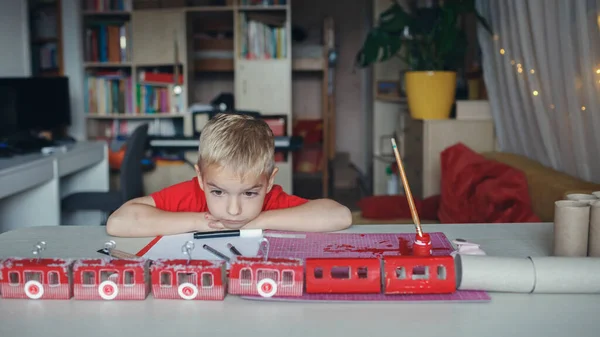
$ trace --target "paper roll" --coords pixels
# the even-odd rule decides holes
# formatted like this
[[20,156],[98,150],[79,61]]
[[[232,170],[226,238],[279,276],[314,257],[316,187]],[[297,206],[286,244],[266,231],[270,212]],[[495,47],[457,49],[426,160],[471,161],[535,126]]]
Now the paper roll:
[[596,293],[600,293],[600,258],[594,258],[586,257],[582,258],[574,257],[530,257],[535,270],[535,284],[534,293],[584,293],[589,294]]
[[600,257],[600,201],[596,201],[591,203],[590,212],[590,222],[588,244],[588,256],[593,257]]
[[569,200],[585,202],[590,203],[596,201],[600,200],[599,199],[596,195],[592,194],[580,194],[576,193],[574,194],[570,194],[566,195],[566,199]]
[[463,255],[459,254],[455,256],[455,261],[457,277],[457,289],[462,290],[478,290],[504,292],[529,293],[533,291],[535,284],[535,275],[532,261],[528,258],[495,257],[491,256],[473,255]]
[[583,257],[587,256],[588,250],[588,244],[590,216],[590,206],[587,202],[570,200],[561,200],[555,202],[554,224],[554,256],[578,256]]

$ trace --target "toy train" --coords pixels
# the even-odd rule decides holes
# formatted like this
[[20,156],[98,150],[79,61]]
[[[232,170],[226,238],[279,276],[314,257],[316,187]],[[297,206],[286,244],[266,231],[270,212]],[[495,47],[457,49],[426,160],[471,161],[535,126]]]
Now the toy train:
[[[31,258],[8,258],[0,261],[0,297],[7,299],[16,298],[29,299],[124,300],[144,300],[151,292],[154,298],[216,301],[224,299],[226,295],[274,297],[292,297],[301,296],[305,293],[382,293],[387,295],[396,294],[433,294],[452,293],[456,291],[456,276],[454,258],[450,256],[385,256],[381,258],[278,258],[237,256],[230,261],[230,270],[226,269],[226,261],[191,259],[191,246],[182,247],[188,258],[176,259],[115,258],[111,256],[87,259]],[[36,245],[37,255],[44,247],[43,243]]]

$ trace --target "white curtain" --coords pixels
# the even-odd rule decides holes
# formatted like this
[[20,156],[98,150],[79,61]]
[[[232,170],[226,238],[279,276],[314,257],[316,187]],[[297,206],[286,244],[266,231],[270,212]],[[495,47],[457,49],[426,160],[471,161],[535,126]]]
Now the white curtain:
[[478,39],[482,49],[484,77],[501,150],[526,156],[555,169],[585,180],[600,183],[600,0],[477,0],[478,11],[490,24],[494,34],[490,35],[481,26],[478,30]]

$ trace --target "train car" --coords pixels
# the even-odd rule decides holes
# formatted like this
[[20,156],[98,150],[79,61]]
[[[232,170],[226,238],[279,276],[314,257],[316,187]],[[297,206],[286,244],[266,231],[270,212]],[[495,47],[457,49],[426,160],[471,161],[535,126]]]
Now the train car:
[[383,256],[384,274],[384,294],[433,294],[452,293],[456,291],[456,274],[453,256]]
[[131,259],[115,259],[107,257],[108,258],[82,259],[76,261],[73,266],[73,278],[74,298],[78,300],[142,300],[146,298],[150,291],[149,272],[149,261],[143,258]]
[[377,293],[381,292],[381,260],[378,258],[306,258],[306,293]]
[[34,299],[49,300],[70,299],[73,295],[70,274],[73,260],[69,259],[41,258],[8,258],[0,262],[0,292],[3,298],[12,299]]
[[229,274],[228,293],[232,295],[240,295],[269,297],[288,296],[302,296],[304,284],[304,263],[302,259],[290,258],[269,258],[265,260],[263,257],[236,257],[231,263]]
[[227,286],[225,279],[225,261],[196,260],[176,259],[159,259],[154,261],[150,268],[151,274],[152,293],[154,298],[161,299],[207,300],[224,300]]

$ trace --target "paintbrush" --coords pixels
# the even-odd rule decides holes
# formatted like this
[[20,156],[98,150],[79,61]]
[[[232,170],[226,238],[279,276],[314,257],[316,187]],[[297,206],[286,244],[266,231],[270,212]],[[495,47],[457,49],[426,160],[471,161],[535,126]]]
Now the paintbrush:
[[423,237],[423,233],[421,227],[420,220],[418,215],[407,179],[399,152],[394,138],[391,138],[392,145],[395,156],[400,173],[404,189],[408,200],[411,213],[413,221],[416,227],[417,233],[419,237]]

